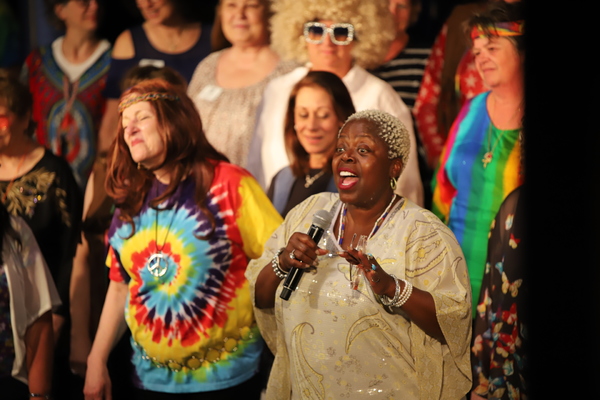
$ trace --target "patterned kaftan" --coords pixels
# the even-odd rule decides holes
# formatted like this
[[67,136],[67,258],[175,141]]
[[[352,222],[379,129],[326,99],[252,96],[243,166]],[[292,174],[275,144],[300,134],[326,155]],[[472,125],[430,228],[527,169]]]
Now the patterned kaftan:
[[[383,269],[411,282],[417,288],[429,291],[434,299],[438,320],[447,342],[443,344],[429,336],[402,314],[390,314],[375,298],[368,283],[362,280],[356,292],[349,287],[350,274],[356,273],[356,268],[350,271],[348,262],[336,255],[340,249],[329,228],[319,246],[330,251],[329,255],[321,256],[315,272],[305,274],[288,301],[280,300],[281,283],[276,293],[274,309],[255,309],[260,329],[275,358],[266,394],[268,400],[305,399],[349,399],[370,398],[414,400],[461,399],[471,387],[469,348],[471,332],[470,306],[471,302],[468,276],[461,250],[451,231],[431,213],[404,199],[394,207],[377,232],[367,244],[367,251],[373,254]],[[261,289],[254,286],[258,275],[279,248],[284,247],[294,231],[307,232],[316,210],[331,210],[338,216],[340,208],[339,195],[331,193],[322,193],[311,197],[292,210],[266,244],[266,251],[260,259],[251,261],[246,272],[253,293]]]

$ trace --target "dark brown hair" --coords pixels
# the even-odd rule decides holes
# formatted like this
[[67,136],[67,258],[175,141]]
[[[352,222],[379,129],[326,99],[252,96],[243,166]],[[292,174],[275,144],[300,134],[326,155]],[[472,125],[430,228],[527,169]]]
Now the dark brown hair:
[[[338,120],[342,123],[351,115],[356,112],[355,110],[350,93],[341,79],[336,75],[332,73],[324,71],[311,71],[295,85],[290,95],[284,125],[284,139],[287,153],[294,176],[299,177],[303,176],[309,171],[308,158],[308,154],[299,141],[294,127],[295,123],[294,116],[294,112],[297,95],[301,88],[310,87],[315,87],[323,89],[329,96]],[[326,169],[331,169],[331,163],[327,163]]]
[[0,101],[14,114],[20,119],[24,119],[29,112],[29,125],[26,132],[29,136],[33,134],[35,127],[35,122],[33,121],[31,113],[33,105],[33,99],[29,89],[15,78],[11,72],[5,69],[0,69]]
[[[223,0],[220,0],[216,6],[214,22],[211,34],[211,49],[213,52],[225,49],[232,46],[232,45],[225,36],[222,28],[221,17],[221,9]],[[271,4],[271,0],[258,0],[264,7],[263,22],[266,29],[267,44],[270,40],[270,29],[269,20],[272,15]]]
[[[66,26],[65,22],[58,17],[55,10],[57,5],[64,4],[68,3],[71,0],[44,0],[45,7],[45,11],[46,17],[52,26],[61,31],[66,31]],[[103,15],[103,3],[101,0],[97,0],[98,9],[97,14],[99,23]]]
[[418,22],[419,16],[422,10],[422,5],[421,0],[410,0],[410,4],[411,10],[408,21],[407,28],[408,28],[414,25]]
[[32,109],[33,101],[32,96],[28,89],[11,75],[10,72],[0,68],[0,101],[3,101],[8,109],[18,117],[23,119]]
[[[175,193],[180,182],[189,174],[195,180],[196,188],[195,201],[200,210],[208,217],[214,231],[214,217],[205,204],[206,196],[213,179],[215,161],[229,161],[226,157],[215,149],[208,141],[202,129],[200,117],[193,102],[183,89],[172,85],[161,79],[151,79],[137,84],[124,92],[120,99],[152,93],[162,93],[177,96],[178,100],[160,99],[148,102],[156,113],[159,132],[162,136],[166,150],[165,160],[158,168],[168,167],[174,172],[164,193],[149,203],[153,208]],[[122,126],[122,115],[120,115],[117,135],[110,148],[105,188],[121,211],[121,219],[132,224],[132,236],[135,231],[133,218],[140,210],[154,179],[153,173],[145,169],[139,169],[133,160],[124,138],[124,130]],[[212,235],[212,231],[206,236],[200,239],[206,239]]]
[[[487,8],[483,13],[473,15],[464,25],[464,31],[467,37],[468,43],[472,44],[471,33],[472,29],[477,26],[481,26],[487,37],[491,37],[495,36],[490,27],[496,26],[497,23],[523,21],[524,19],[523,7],[521,2],[507,3],[504,1],[496,1],[490,3]],[[522,53],[525,51],[525,31],[521,36],[510,36],[504,37],[513,43],[518,51]]]

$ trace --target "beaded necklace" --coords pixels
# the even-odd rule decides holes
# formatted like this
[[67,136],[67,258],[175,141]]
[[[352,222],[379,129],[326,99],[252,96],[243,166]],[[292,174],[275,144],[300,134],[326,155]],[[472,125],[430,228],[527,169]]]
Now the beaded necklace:
[[[398,194],[394,194],[390,202],[380,217],[376,221],[367,239],[368,240],[376,233],[382,224],[384,219],[386,218]],[[340,246],[342,245],[344,236],[346,220],[347,208],[345,203],[342,203],[341,215],[341,219],[338,232],[338,242]]]

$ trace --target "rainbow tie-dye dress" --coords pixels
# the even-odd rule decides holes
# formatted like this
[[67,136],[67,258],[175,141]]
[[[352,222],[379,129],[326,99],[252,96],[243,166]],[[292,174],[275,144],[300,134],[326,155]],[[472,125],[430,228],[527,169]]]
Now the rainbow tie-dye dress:
[[[465,103],[451,129],[441,156],[441,162],[433,181],[433,210],[451,229],[460,243],[467,262],[473,294],[473,308],[477,306],[485,264],[488,236],[491,224],[501,204],[507,195],[522,183],[522,177],[520,173],[520,158],[519,129],[503,131],[492,125],[485,103],[490,92],[486,92],[479,95]],[[484,155],[493,148],[492,160],[484,168]]]
[[[138,388],[166,393],[188,393],[218,390],[238,385],[256,374],[263,343],[255,323],[248,283],[244,276],[248,260],[261,256],[265,242],[282,221],[256,181],[246,170],[228,163],[216,163],[215,176],[206,201],[216,223],[214,234],[208,241],[198,239],[210,231],[210,222],[194,203],[195,183],[191,177],[184,181],[173,196],[159,206],[159,211],[149,206],[149,200],[167,187],[155,181],[141,210],[134,219],[135,233],[131,236],[131,224],[121,221],[117,210],[109,231],[109,254],[107,260],[112,281],[128,283],[129,292],[125,308],[125,317],[132,334],[134,382]],[[161,263],[148,262],[158,253],[162,254]]]

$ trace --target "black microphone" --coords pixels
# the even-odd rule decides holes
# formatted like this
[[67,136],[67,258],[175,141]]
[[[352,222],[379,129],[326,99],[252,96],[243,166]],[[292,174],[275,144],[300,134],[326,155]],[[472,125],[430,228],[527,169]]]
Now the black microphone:
[[[315,243],[319,242],[324,232],[329,226],[333,218],[332,214],[326,210],[320,210],[315,213],[312,224],[307,234],[308,234]],[[305,269],[300,269],[292,266],[284,282],[283,288],[279,298],[286,300],[288,300],[292,292],[297,288]]]

